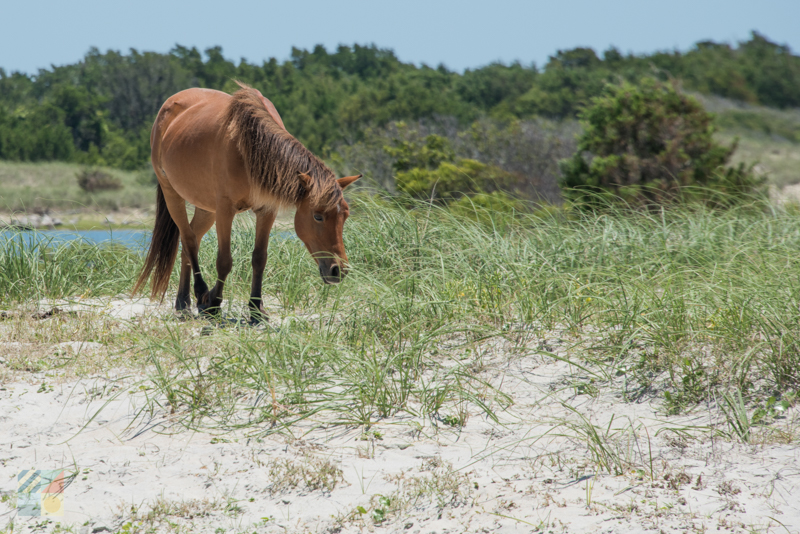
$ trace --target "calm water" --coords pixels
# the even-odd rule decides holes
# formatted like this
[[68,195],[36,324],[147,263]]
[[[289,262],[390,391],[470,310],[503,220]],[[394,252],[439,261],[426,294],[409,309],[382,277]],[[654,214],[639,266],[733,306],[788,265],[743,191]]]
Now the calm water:
[[150,232],[143,230],[129,230],[125,229],[111,230],[87,230],[83,231],[71,230],[38,230],[32,231],[0,230],[0,246],[8,240],[23,241],[29,244],[40,244],[59,245],[72,242],[81,242],[91,244],[107,243],[120,244],[135,249],[145,250],[149,245]]
[[[0,248],[9,240],[24,241],[29,244],[42,244],[54,246],[72,242],[79,242],[91,244],[110,243],[123,245],[136,250],[146,251],[150,243],[150,231],[121,229],[113,230],[87,230],[83,231],[71,230],[36,230],[30,231],[8,230],[0,230]],[[271,239],[296,239],[294,232],[281,230],[271,232]]]

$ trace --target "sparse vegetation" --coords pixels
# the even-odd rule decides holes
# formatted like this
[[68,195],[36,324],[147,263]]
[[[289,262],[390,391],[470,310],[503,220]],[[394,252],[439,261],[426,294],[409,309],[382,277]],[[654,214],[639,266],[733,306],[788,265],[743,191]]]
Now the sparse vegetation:
[[267,473],[267,478],[269,482],[268,491],[271,495],[279,494],[296,490],[331,492],[336,486],[344,481],[342,470],[328,459],[321,458],[310,455],[306,455],[302,460],[296,461],[286,458],[269,459],[265,465],[257,458],[255,464],[265,466]]

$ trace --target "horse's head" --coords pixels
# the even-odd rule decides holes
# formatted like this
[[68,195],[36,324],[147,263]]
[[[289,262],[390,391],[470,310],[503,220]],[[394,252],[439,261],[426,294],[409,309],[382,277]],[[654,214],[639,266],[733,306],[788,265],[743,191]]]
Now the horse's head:
[[[320,207],[312,204],[308,197],[297,206],[294,225],[296,233],[318,264],[320,273],[324,282],[328,284],[334,284],[339,283],[347,272],[347,258],[344,247],[343,238],[343,226],[349,214],[349,206],[343,197],[334,207]],[[336,181],[343,190],[362,176],[360,175],[341,178]],[[304,175],[301,175],[301,179],[311,179]]]

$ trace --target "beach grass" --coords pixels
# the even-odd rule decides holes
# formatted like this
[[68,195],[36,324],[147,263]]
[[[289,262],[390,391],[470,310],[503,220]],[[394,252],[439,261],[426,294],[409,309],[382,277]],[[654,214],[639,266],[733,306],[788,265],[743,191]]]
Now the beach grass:
[[[591,214],[563,208],[536,215],[502,215],[477,211],[471,216],[422,203],[408,211],[383,198],[365,196],[353,198],[353,212],[344,232],[351,270],[342,285],[324,286],[302,242],[287,236],[272,239],[264,289],[272,303],[273,326],[212,328],[203,321],[166,320],[155,326],[130,328],[104,341],[148,369],[155,406],[183,413],[186,425],[222,428],[286,429],[310,417],[333,424],[370,426],[385,418],[405,414],[425,417],[443,427],[459,427],[475,412],[494,418],[512,399],[482,378],[482,360],[496,352],[511,360],[535,356],[565,360],[584,378],[568,385],[578,394],[595,395],[599,388],[615,388],[626,402],[659,399],[666,415],[682,414],[713,403],[727,418],[732,439],[754,440],[750,427],[763,427],[797,401],[800,384],[800,260],[800,218],[796,212],[761,202],[723,211],[696,206],[650,211],[614,210]],[[13,239],[0,248],[0,308],[11,308],[47,300],[124,295],[133,285],[142,257],[126,248],[101,246],[31,246]],[[241,217],[233,235],[234,268],[226,286],[225,316],[246,319],[243,305],[249,291],[253,219]],[[212,281],[216,249],[212,231],[200,249],[205,278]],[[572,347],[567,355],[551,352],[542,339],[556,330]],[[177,272],[166,300],[174,299]],[[23,327],[19,327],[15,341],[26,341]],[[592,428],[579,421],[578,433]]]

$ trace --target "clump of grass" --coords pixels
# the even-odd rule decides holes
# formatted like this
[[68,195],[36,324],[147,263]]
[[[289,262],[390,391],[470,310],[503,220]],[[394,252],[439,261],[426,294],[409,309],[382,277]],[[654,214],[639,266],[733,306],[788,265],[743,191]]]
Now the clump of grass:
[[380,419],[402,412],[423,416],[436,414],[443,407],[470,404],[491,414],[490,403],[496,399],[503,403],[503,396],[488,388],[484,392],[481,380],[469,376],[462,364],[442,369],[426,356],[431,344],[437,340],[436,332],[419,340],[393,346],[364,331],[362,326],[348,338],[347,324],[336,324],[329,320],[316,324],[298,320],[283,326],[279,332],[265,333],[246,330],[223,331],[214,335],[213,344],[206,338],[182,339],[179,334],[163,338],[142,340],[145,350],[156,371],[150,378],[174,411],[184,415],[184,423],[193,426],[206,424],[226,428],[248,427],[258,432],[272,432],[308,418],[338,424],[353,424],[368,427]]
[[454,469],[451,464],[438,458],[434,458],[424,462],[421,469],[425,474],[400,480],[401,484],[400,494],[401,500],[406,502],[406,506],[416,506],[425,501],[433,502],[439,511],[449,507],[465,506],[469,504],[473,486],[466,475]]
[[140,258],[137,252],[120,245],[96,245],[80,241],[67,244],[54,243],[52,237],[12,231],[0,235],[0,307],[14,302],[29,302],[47,298],[58,298],[97,295],[113,295],[129,291],[139,267]]
[[149,504],[125,506],[119,506],[117,518],[120,523],[120,532],[128,534],[150,532],[158,530],[181,532],[188,530],[193,524],[179,524],[175,520],[191,521],[198,520],[205,521],[216,512],[228,512],[232,504],[221,500],[193,499],[178,501],[159,497]]
[[305,491],[320,491],[328,493],[334,490],[336,486],[344,482],[344,477],[340,468],[327,459],[306,454],[303,459],[298,461],[287,458],[274,458],[265,463],[256,458],[256,464],[267,469],[269,484],[267,489],[270,495],[278,494],[298,489]]

